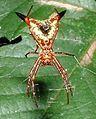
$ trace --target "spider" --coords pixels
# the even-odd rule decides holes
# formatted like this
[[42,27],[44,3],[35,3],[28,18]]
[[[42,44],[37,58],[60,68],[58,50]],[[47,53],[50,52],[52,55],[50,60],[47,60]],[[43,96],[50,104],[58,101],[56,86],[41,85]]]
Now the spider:
[[[36,96],[35,89],[35,85],[34,83],[37,72],[41,64],[42,65],[54,65],[56,67],[60,74],[63,80],[65,89],[67,94],[67,103],[69,103],[69,94],[73,95],[72,88],[71,84],[68,79],[68,75],[67,73],[56,57],[57,55],[61,55],[65,56],[65,55],[69,56],[73,56],[74,58],[74,55],[70,53],[62,52],[54,52],[53,49],[53,44],[54,42],[59,29],[59,23],[62,17],[65,15],[66,11],[58,12],[55,8],[56,12],[55,14],[50,16],[48,19],[44,20],[41,21],[36,19],[32,18],[29,17],[29,14],[33,6],[31,6],[27,15],[26,16],[18,12],[16,12],[17,16],[21,18],[28,26],[31,34],[34,39],[36,42],[36,48],[35,52],[29,52],[25,55],[27,58],[27,55],[32,54],[38,54],[38,58],[34,64],[33,67],[30,72],[28,78],[27,93],[29,97],[31,88],[32,86],[32,91],[33,97],[35,100],[37,106]],[[42,49],[39,51],[41,52],[37,52],[38,48]]]

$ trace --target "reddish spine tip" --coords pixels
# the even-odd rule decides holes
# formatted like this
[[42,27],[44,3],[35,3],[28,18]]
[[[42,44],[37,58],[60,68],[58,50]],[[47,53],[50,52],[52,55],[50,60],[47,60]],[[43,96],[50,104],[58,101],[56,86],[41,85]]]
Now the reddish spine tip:
[[30,25],[30,22],[29,17],[26,17],[25,20],[26,24],[29,25]]

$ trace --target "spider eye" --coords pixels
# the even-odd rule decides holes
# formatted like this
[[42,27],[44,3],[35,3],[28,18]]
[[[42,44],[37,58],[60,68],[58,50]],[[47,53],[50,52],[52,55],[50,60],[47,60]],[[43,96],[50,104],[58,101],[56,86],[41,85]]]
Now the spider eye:
[[50,29],[50,25],[46,22],[40,26],[40,30],[45,33],[47,33]]
[[44,31],[48,31],[49,30],[49,26],[47,25],[43,25],[43,29]]

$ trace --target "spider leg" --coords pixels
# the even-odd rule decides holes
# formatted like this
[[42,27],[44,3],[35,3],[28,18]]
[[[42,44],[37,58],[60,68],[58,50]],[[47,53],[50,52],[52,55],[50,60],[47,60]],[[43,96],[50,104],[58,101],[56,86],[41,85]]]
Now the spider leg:
[[56,55],[66,56],[70,56],[74,57],[74,58],[80,67],[81,67],[81,65],[79,61],[78,60],[75,55],[67,52],[55,52]]
[[63,68],[59,62],[56,57],[54,57],[53,62],[55,66],[59,72],[64,82],[65,89],[67,93],[67,104],[69,104],[69,94],[70,92],[72,96],[73,95],[72,88],[72,87],[69,81],[68,82],[68,77],[67,73],[64,68]]
[[36,43],[36,47],[35,52],[36,53],[39,47]]
[[30,89],[32,85],[32,92],[35,103],[37,107],[38,107],[36,95],[35,90],[35,86],[34,81],[38,70],[41,63],[41,59],[39,58],[38,58],[35,63],[29,74],[28,80],[27,93],[29,97],[30,93]]
[[31,54],[34,55],[39,54],[39,52],[29,52],[25,54],[26,59],[27,57],[27,56]]
[[25,54],[26,59],[28,55],[31,54],[39,54],[39,52],[37,52],[37,51],[39,47],[36,43],[36,48],[34,52],[29,52]]
[[56,56],[57,55],[67,56],[65,55],[69,56],[73,56],[74,57],[76,55],[66,52],[55,52]]

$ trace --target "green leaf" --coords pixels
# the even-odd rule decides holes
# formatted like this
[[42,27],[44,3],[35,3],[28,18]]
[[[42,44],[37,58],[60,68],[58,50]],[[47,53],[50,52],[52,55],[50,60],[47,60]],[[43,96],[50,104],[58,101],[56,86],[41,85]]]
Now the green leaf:
[[[36,2],[32,0],[27,0],[29,1],[24,0],[20,1],[14,0],[0,0],[0,37],[6,37],[10,40],[14,39],[17,36],[21,34],[22,36],[22,40],[20,43],[12,45],[7,45],[0,48],[0,119],[59,119],[96,119],[96,47],[94,44],[93,46],[95,50],[91,49],[91,52],[89,52],[90,47],[96,40],[96,4],[95,0],[72,0],[74,1],[69,0],[63,1],[65,0],[55,1],[53,3],[47,0],[47,4],[51,3],[56,6],[41,4],[40,1]],[[77,63],[73,57],[64,57],[58,56],[58,59],[68,72],[69,76],[69,80],[70,80],[74,88],[74,95],[72,98],[70,95],[70,103],[71,104],[67,105],[66,92],[63,88],[63,83],[62,79],[57,71],[54,67],[40,67],[40,68],[37,74],[36,80],[38,84],[37,89],[39,89],[36,95],[40,96],[38,100],[39,108],[36,108],[32,97],[27,97],[27,79],[29,71],[33,67],[34,63],[37,58],[36,56],[28,57],[30,58],[25,58],[25,54],[30,51],[35,51],[36,44],[33,39],[29,34],[29,30],[26,24],[19,19],[15,14],[15,12],[20,12],[26,15],[31,5],[34,5],[30,16],[40,20],[46,19],[54,12],[54,8],[57,8],[58,11],[63,11],[61,10],[67,9],[67,13],[62,19],[60,23],[60,29],[54,44],[54,51],[62,51],[69,52],[73,54],[77,57],[80,62],[83,61],[84,56],[89,53],[91,63],[86,65],[86,62],[81,68]],[[63,4],[64,8],[60,8],[61,3]],[[70,7],[65,5],[67,4],[72,6]],[[45,0],[41,0],[42,2]]]

